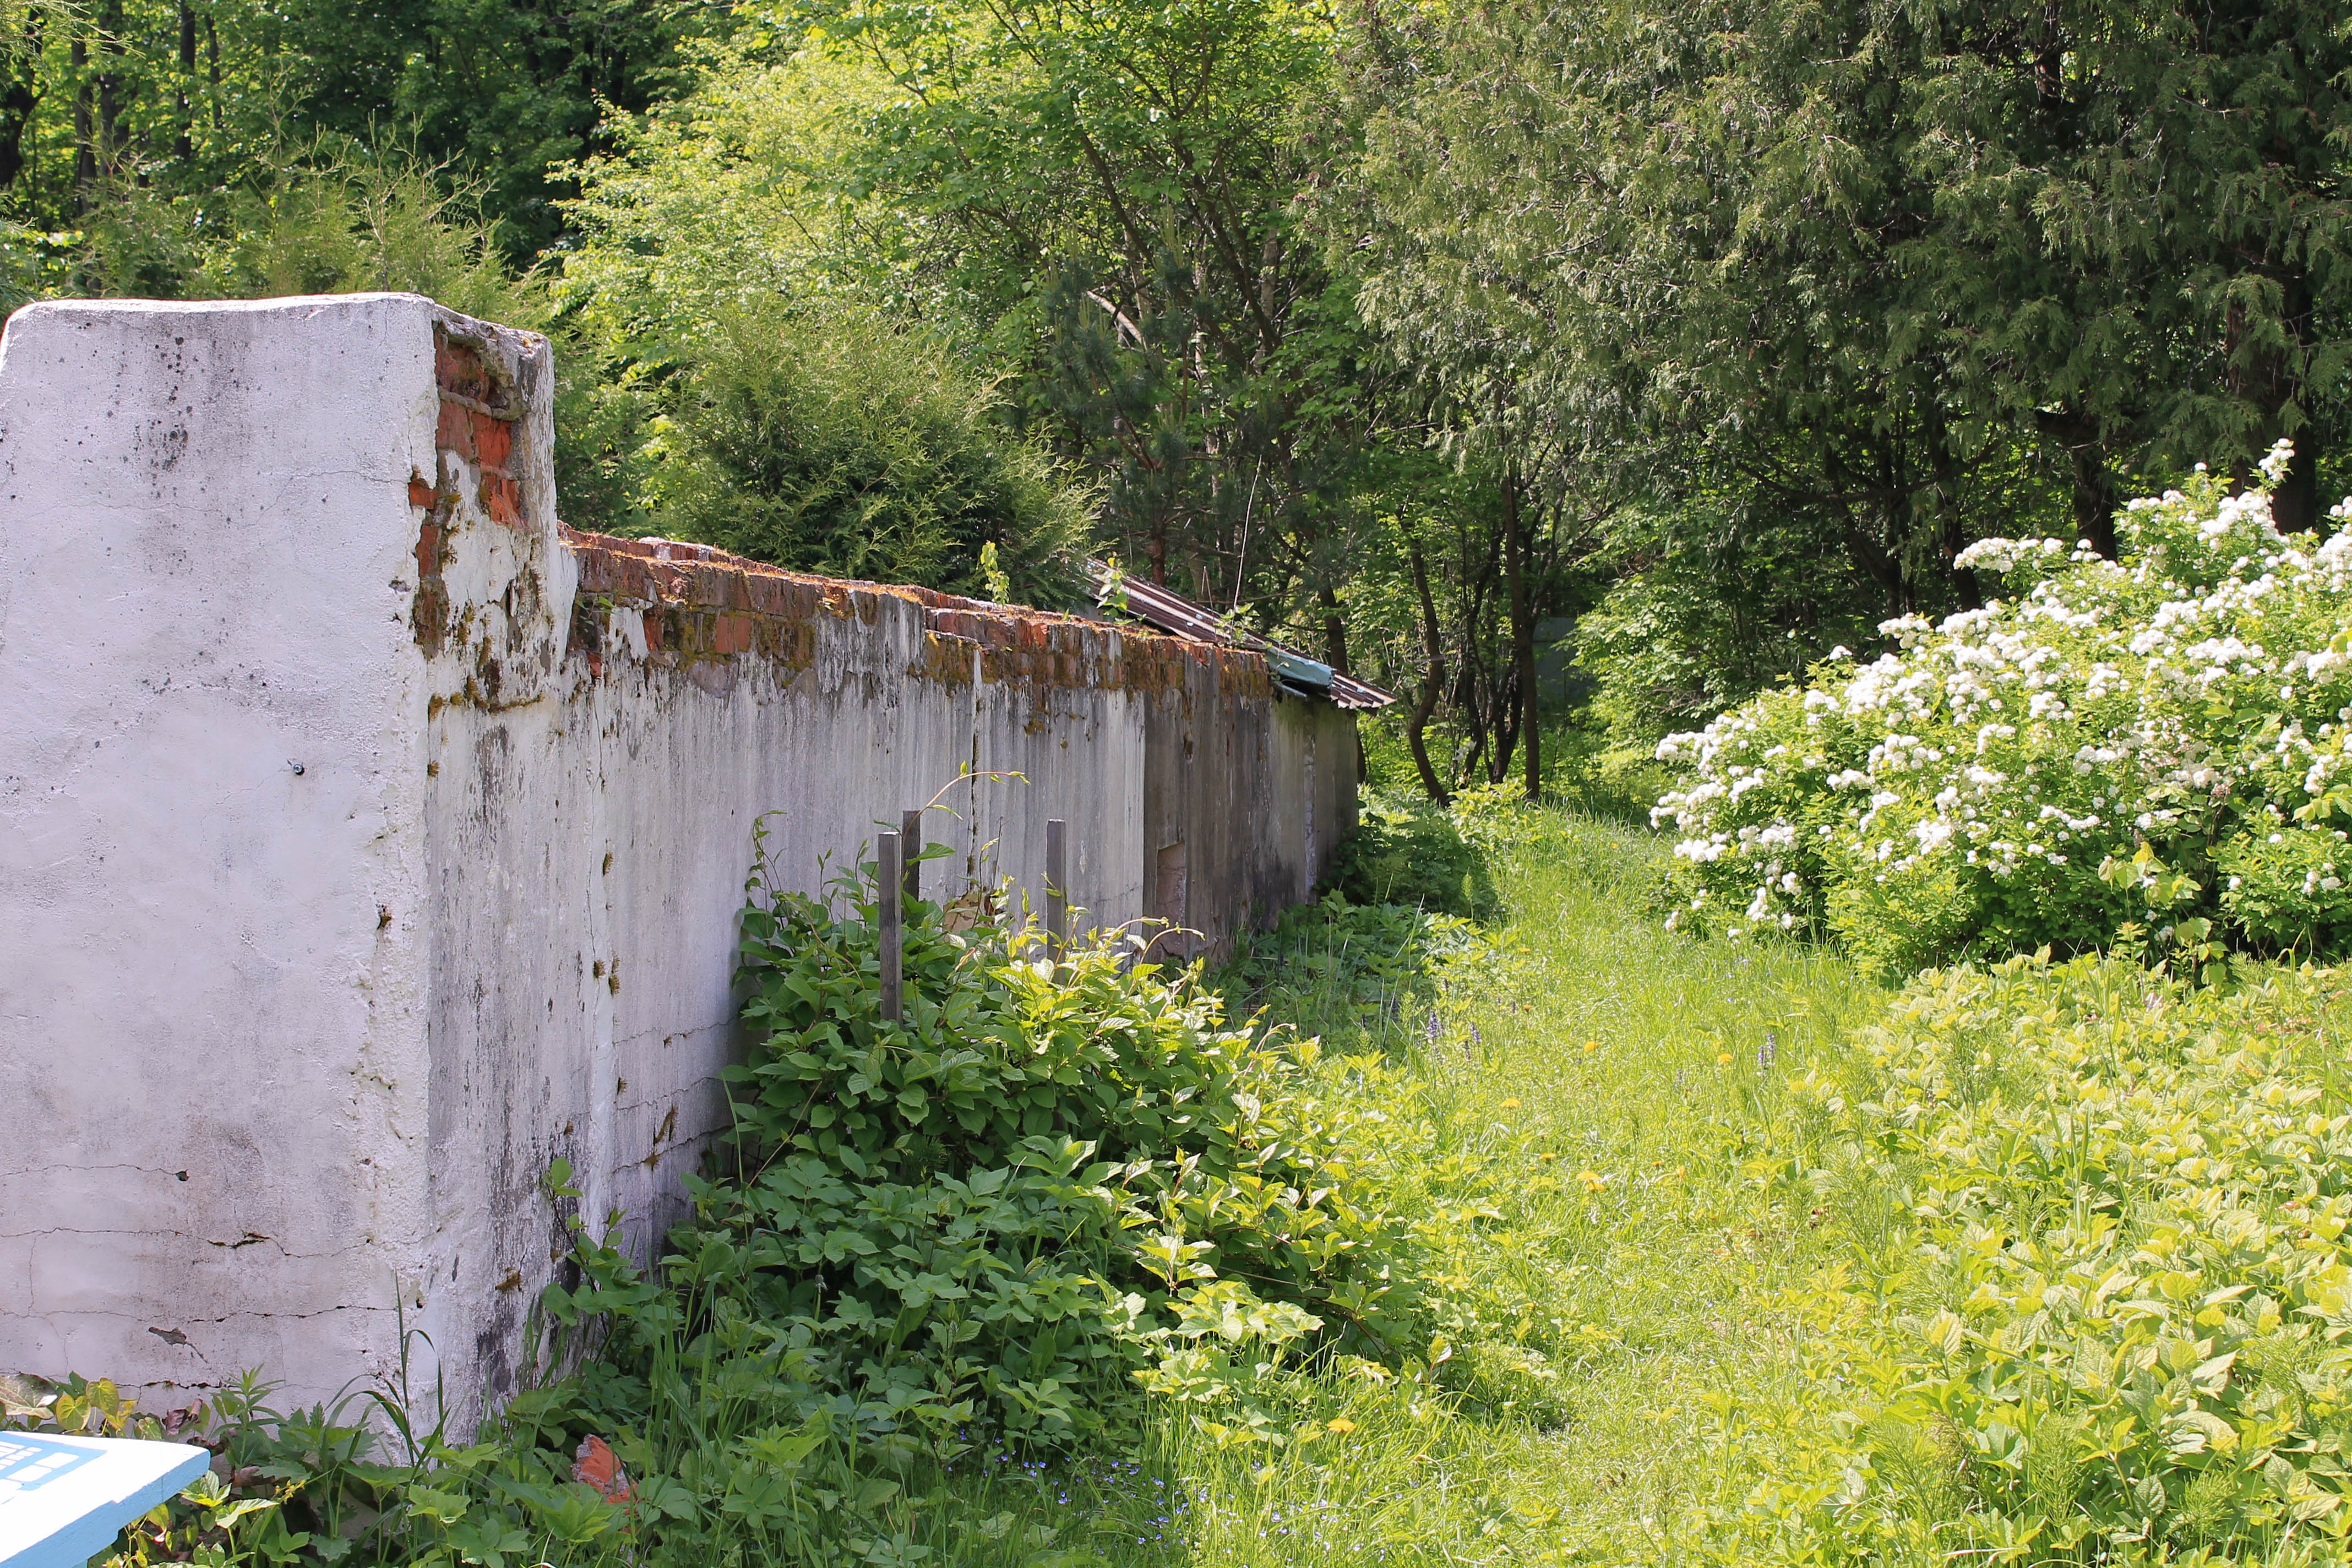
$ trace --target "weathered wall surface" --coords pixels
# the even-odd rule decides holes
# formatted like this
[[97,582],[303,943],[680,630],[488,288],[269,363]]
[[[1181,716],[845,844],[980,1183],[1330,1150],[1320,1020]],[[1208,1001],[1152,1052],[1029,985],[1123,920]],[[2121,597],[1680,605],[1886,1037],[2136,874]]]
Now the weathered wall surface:
[[430,319],[417,302],[360,299],[296,307],[33,306],[12,318],[0,353],[0,1095],[13,1131],[0,1149],[0,1363],[201,1384],[256,1362],[304,1388],[330,1391],[392,1350],[393,1280],[420,1278],[431,1193],[416,1142],[425,1125],[426,973],[424,734],[428,672],[408,628],[417,521],[405,491],[412,468],[434,471],[436,402]]
[[1106,925],[1157,914],[1199,930],[1182,947],[1213,949],[1307,890],[1353,816],[1353,740],[1349,715],[1278,695],[1254,655],[927,593],[794,576],[692,547],[571,535],[556,519],[545,342],[455,316],[415,296],[375,295],[234,305],[49,304],[19,311],[0,345],[0,1097],[17,1132],[0,1152],[0,1368],[115,1375],[165,1400],[259,1364],[307,1401],[392,1363],[399,1301],[430,1339],[461,1423],[514,1384],[528,1306],[560,1262],[563,1226],[539,1184],[553,1158],[573,1163],[591,1216],[621,1209],[640,1238],[675,1214],[678,1181],[721,1116],[716,1075],[734,1052],[733,931],[755,820],[767,816],[771,862],[807,888],[965,772],[1019,772],[1027,782],[954,784],[926,826],[955,856],[926,866],[927,893],[1009,878],[1038,891],[1046,818],[1071,822],[1073,897]]

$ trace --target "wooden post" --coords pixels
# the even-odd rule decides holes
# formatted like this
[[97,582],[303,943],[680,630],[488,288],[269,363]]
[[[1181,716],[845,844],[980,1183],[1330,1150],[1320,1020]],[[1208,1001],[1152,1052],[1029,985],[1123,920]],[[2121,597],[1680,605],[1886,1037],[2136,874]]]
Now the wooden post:
[[1066,886],[1067,851],[1066,821],[1050,818],[1046,824],[1046,922],[1052,957],[1058,961],[1066,952],[1067,937],[1067,889]]
[[902,812],[901,847],[903,861],[903,898],[908,904],[919,899],[920,857],[923,847],[921,809],[910,809]]
[[902,1017],[902,976],[901,835],[887,831],[877,834],[877,892],[879,928],[879,1009],[882,1019],[897,1023]]

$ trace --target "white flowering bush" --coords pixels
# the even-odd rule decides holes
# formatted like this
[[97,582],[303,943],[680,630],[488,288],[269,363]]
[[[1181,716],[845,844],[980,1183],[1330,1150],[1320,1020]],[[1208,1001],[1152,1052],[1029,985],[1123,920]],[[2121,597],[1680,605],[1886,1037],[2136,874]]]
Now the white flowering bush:
[[1986,540],[1963,553],[1962,563],[2003,576],[2011,595],[1936,624],[1914,616],[1881,626],[1902,647],[1860,668],[1841,649],[1814,669],[1811,685],[1770,692],[1659,747],[1686,781],[1660,800],[1652,821],[1677,828],[1669,923],[1744,936],[1772,929],[1832,934],[1877,971],[1901,973],[1949,956],[2142,944],[2204,958],[2226,946],[2265,953],[2340,953],[2352,937],[2352,773],[2346,769],[2345,728],[2352,720],[2352,499],[2336,508],[2333,537],[2280,535],[2267,495],[2291,450],[2283,442],[2263,464],[2263,486],[2238,493],[2202,469],[2183,489],[2131,502],[2120,518],[2121,563],[2052,540]]

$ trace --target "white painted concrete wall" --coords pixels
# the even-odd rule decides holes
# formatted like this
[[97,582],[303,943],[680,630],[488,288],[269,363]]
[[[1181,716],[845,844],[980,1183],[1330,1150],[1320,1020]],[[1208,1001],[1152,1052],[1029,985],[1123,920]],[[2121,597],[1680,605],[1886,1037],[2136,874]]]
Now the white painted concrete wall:
[[1218,889],[1220,931],[1305,892],[1353,815],[1352,742],[1342,714],[1271,698],[1255,661],[1106,628],[962,615],[1088,650],[1020,678],[972,679],[1005,658],[940,630],[940,604],[898,591],[796,582],[802,608],[734,619],[800,651],[680,647],[677,616],[703,627],[745,572],[705,567],[643,594],[580,593],[583,565],[617,557],[566,539],[556,518],[545,341],[458,318],[415,296],[369,295],[235,304],[54,303],[18,311],[0,345],[0,1081],[13,1134],[0,1148],[0,1369],[115,1376],[166,1404],[257,1365],[306,1403],[393,1366],[404,1310],[423,1388],[440,1372],[461,1431],[525,1369],[528,1307],[559,1266],[566,1233],[540,1181],[555,1157],[572,1162],[592,1218],[619,1209],[640,1243],[677,1214],[678,1180],[723,1115],[716,1075],[735,1052],[734,933],[755,818],[770,815],[770,860],[807,889],[968,767],[1024,773],[1027,783],[959,784],[927,826],[958,850],[926,879],[1040,883],[1045,820],[1071,821],[1074,896],[1108,923],[1147,914],[1147,865],[1166,836],[1215,830],[1193,859],[1193,887]]
[[305,1392],[331,1392],[394,1352],[393,1287],[425,1275],[432,1196],[424,1159],[429,962],[424,726],[428,679],[407,626],[415,522],[404,489],[413,464],[433,471],[436,401],[427,304],[411,298],[362,297],[247,306],[33,305],[12,318],[0,351],[0,1095],[12,1131],[0,1149],[0,1364],[197,1388],[254,1363]]

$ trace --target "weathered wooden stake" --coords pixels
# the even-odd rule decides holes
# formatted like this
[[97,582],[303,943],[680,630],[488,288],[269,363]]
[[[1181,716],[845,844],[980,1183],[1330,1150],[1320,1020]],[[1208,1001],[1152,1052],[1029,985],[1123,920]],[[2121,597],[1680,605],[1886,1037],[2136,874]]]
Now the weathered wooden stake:
[[1050,818],[1046,824],[1046,923],[1052,956],[1058,961],[1066,952],[1067,937],[1067,891],[1066,881],[1067,850],[1066,821]]
[[902,1015],[902,972],[901,839],[899,833],[885,831],[877,835],[877,895],[879,910],[880,1016],[887,1021],[898,1022]]
[[923,847],[921,809],[910,809],[902,812],[903,895],[906,901],[910,903],[919,899],[920,858]]

